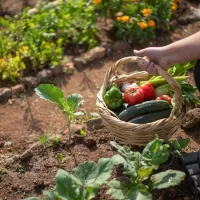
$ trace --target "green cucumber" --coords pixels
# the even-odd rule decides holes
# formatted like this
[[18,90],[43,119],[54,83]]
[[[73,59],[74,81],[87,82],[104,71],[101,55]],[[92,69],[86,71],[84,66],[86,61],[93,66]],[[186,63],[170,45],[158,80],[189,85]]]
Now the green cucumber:
[[152,101],[147,101],[140,104],[139,104],[129,107],[121,112],[119,115],[119,119],[123,120],[124,121],[128,121],[140,115],[157,111],[165,110],[170,108],[170,106],[167,101],[161,100],[150,100]]
[[131,123],[140,124],[144,124],[156,121],[164,118],[168,118],[170,116],[171,110],[172,109],[166,109],[168,110],[157,111],[159,112],[154,112],[142,115],[135,118],[129,121]]

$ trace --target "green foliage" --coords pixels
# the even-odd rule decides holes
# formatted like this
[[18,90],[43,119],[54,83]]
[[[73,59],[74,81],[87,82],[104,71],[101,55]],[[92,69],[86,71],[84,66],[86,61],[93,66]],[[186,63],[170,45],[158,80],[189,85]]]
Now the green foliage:
[[[0,18],[0,23],[3,28],[0,33],[0,59],[3,59],[3,65],[0,63],[0,74],[3,79],[14,81],[27,66],[30,70],[34,69],[37,70],[40,65],[55,67],[59,64],[63,56],[63,48],[69,44],[84,44],[88,46],[88,48],[94,47],[97,43],[95,34],[96,32],[96,14],[94,10],[95,8],[91,1],[77,0],[62,0],[58,6],[54,7],[49,7],[42,4],[38,7],[39,11],[35,14],[29,14],[27,10],[24,11],[14,18],[7,18],[9,19]],[[47,4],[49,0],[44,3]]]
[[[92,161],[86,162],[80,165],[73,169],[71,173],[68,172],[61,169],[58,170],[56,177],[56,185],[53,191],[44,191],[43,194],[45,198],[45,199],[52,200],[82,200],[80,199],[88,200],[93,199],[101,186],[110,178],[113,168],[117,165],[123,162],[123,159],[120,155],[116,155],[111,158],[101,158],[98,162],[98,164]],[[29,198],[25,200],[31,200],[33,199]],[[38,200],[37,198],[34,199]]]
[[75,118],[77,113],[78,113],[79,116],[81,112],[76,112],[76,111],[84,102],[83,97],[79,94],[73,94],[69,95],[65,100],[63,92],[58,88],[51,84],[40,84],[35,90],[36,94],[42,99],[49,101],[56,104],[62,111],[64,115],[66,118],[66,122],[69,134],[70,139],[71,138],[71,134],[70,129],[71,121]]
[[[161,189],[166,188],[177,185],[185,178],[185,173],[173,170],[167,170],[167,171],[152,175],[154,169],[158,169],[160,165],[166,162],[169,158],[169,145],[165,144],[164,145],[164,141],[156,138],[154,140],[147,144],[142,153],[136,152],[131,151],[131,149],[125,146],[123,147],[114,142],[111,142],[111,145],[114,146],[124,159],[123,166],[124,164],[124,174],[127,177],[122,177],[118,180],[112,180],[107,184],[110,188],[107,193],[111,195],[113,199],[122,200],[151,200],[152,198],[151,191],[154,189]],[[188,141],[181,141],[183,147],[185,147]]]

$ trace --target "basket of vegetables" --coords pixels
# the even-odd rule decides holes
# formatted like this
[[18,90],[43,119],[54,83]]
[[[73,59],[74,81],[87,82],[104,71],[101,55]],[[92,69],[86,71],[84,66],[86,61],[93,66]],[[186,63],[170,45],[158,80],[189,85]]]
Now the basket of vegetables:
[[156,65],[158,76],[153,76],[144,71],[121,75],[117,71],[125,64],[129,62],[134,62],[139,63],[145,61],[144,58],[132,56],[134,57],[125,57],[116,62],[106,73],[103,84],[97,96],[97,106],[101,117],[105,126],[121,144],[132,145],[138,145],[142,146],[145,145],[157,136],[163,139],[169,138],[178,130],[185,115],[188,110],[190,101],[198,101],[194,94],[194,92],[195,88],[185,82],[188,77],[184,75],[189,67],[181,67],[174,69],[170,73],[162,69],[160,66]]

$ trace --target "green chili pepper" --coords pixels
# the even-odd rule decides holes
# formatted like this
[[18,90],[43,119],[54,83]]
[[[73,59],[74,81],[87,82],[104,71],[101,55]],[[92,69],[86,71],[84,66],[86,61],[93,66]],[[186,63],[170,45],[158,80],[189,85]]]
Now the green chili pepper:
[[106,104],[109,108],[114,110],[115,109],[119,108],[123,103],[123,96],[121,92],[117,86],[116,85],[112,85],[106,92],[104,96],[104,100]]

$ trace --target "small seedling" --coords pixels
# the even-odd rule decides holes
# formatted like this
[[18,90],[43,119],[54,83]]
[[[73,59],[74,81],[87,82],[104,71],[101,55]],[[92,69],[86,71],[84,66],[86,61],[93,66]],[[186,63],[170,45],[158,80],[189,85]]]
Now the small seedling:
[[39,136],[38,139],[38,140],[40,143],[45,145],[49,143],[49,136],[45,135],[41,135],[43,136]]
[[84,130],[82,128],[80,131],[81,136],[86,136],[87,134],[88,133]]
[[8,172],[9,171],[5,168],[2,168],[0,171],[1,174],[7,174]]
[[83,97],[79,94],[72,94],[65,98],[63,92],[58,88],[51,84],[42,84],[35,88],[35,90],[36,94],[41,98],[49,101],[56,104],[62,111],[66,119],[66,123],[68,130],[69,135],[69,139],[71,139],[71,131],[70,129],[71,121],[80,114],[82,114],[82,112],[76,112],[76,110],[80,107],[81,107],[84,102]]
[[63,163],[64,161],[64,157],[65,157],[63,153],[58,153],[56,157],[59,163]]

